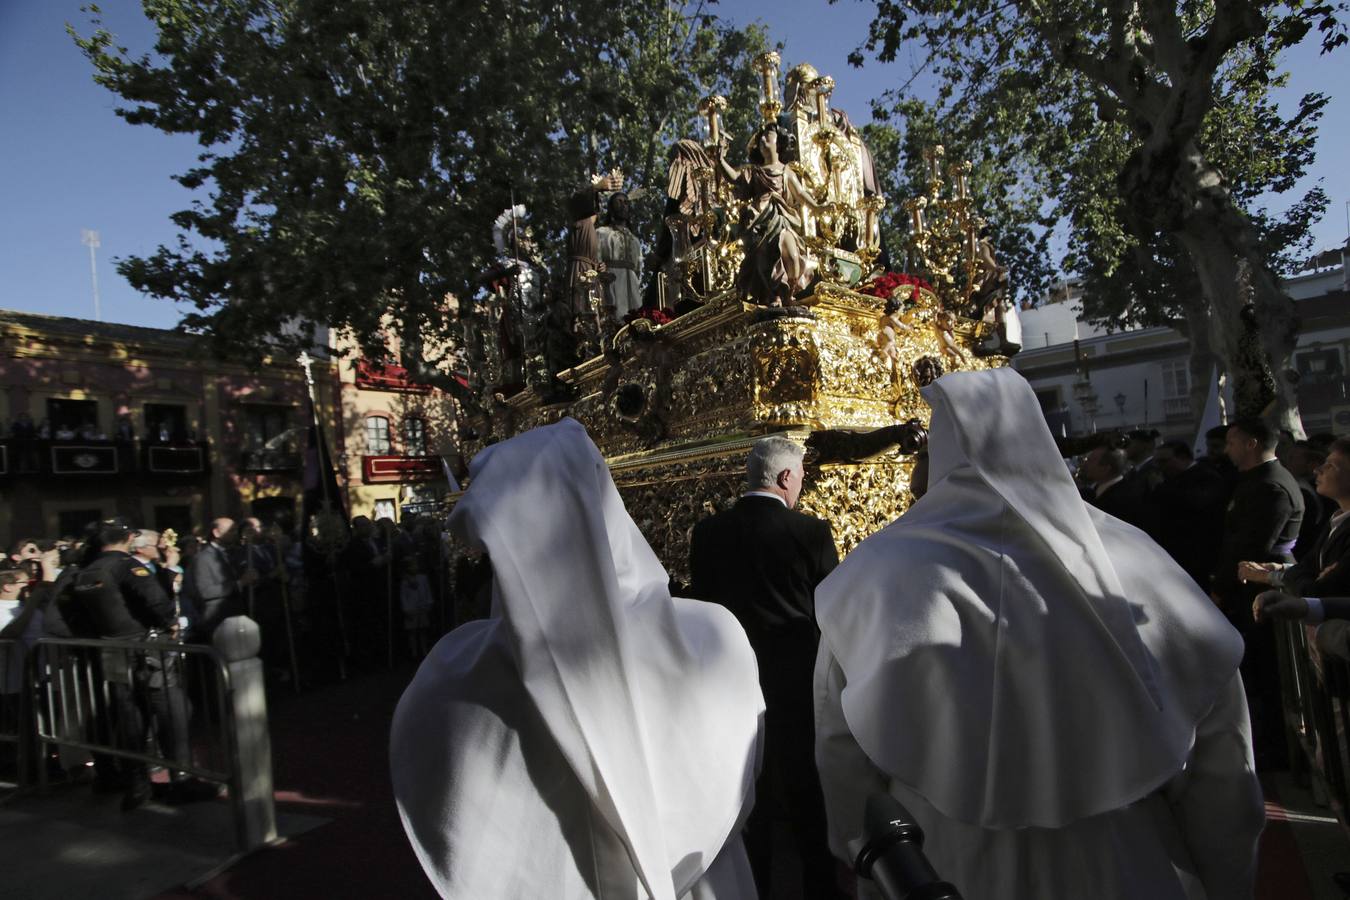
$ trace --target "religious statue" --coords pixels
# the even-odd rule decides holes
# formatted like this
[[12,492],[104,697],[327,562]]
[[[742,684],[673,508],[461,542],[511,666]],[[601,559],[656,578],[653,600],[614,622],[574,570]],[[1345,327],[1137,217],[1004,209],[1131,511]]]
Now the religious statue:
[[602,333],[599,310],[602,300],[598,290],[606,267],[601,258],[596,223],[600,209],[600,193],[622,190],[622,175],[616,171],[607,175],[594,177],[571,196],[567,205],[569,266],[568,279],[576,331],[585,338],[591,349],[598,351]]
[[506,383],[538,383],[545,379],[543,356],[544,322],[548,307],[546,293],[547,274],[536,250],[527,222],[527,211],[523,205],[517,204],[501,213],[493,222],[493,240],[496,253],[493,263],[483,275],[483,280],[498,300],[502,309],[499,325],[504,363]]
[[729,165],[719,149],[717,161],[723,174],[731,181],[738,197],[747,202],[741,221],[741,238],[745,253],[738,279],[738,288],[756,304],[772,306],[789,305],[796,294],[808,286],[813,266],[807,254],[802,231],[802,210],[817,212],[821,207],[787,164],[795,158],[791,133],[776,121],[758,128],[752,137],[747,152],[749,164],[738,170]]
[[706,206],[708,198],[701,189],[700,173],[713,173],[715,164],[712,157],[700,143],[691,139],[680,139],[669,150],[666,196],[658,239],[648,267],[651,277],[644,296],[643,306],[675,309],[681,306],[679,295],[680,273],[669,264],[684,257],[704,236],[703,215],[711,211]]
[[938,338],[939,347],[943,356],[955,363],[964,365],[968,362],[967,358],[956,339],[954,331],[955,327],[954,317],[948,310],[940,309],[935,312],[932,322]]
[[612,319],[622,323],[628,314],[637,310],[643,306],[640,287],[643,257],[643,250],[640,242],[629,226],[630,216],[630,196],[622,191],[612,194],[608,202],[606,223],[597,230],[600,260],[613,279],[603,285],[606,311]]
[[899,317],[904,303],[897,297],[890,297],[885,303],[882,315],[879,319],[876,340],[878,353],[889,363],[893,374],[897,371],[900,357],[900,346],[897,340],[898,335],[902,333],[912,333],[914,329]]
[[[784,114],[790,118],[800,111],[811,121],[818,119],[815,95],[817,82],[822,80],[815,68],[808,63],[802,63],[790,70],[786,79],[785,99],[786,103]],[[859,130],[854,127],[848,115],[838,107],[829,107],[828,114],[830,124],[850,139],[857,138],[864,196],[880,196],[880,191],[873,157]]]
[[981,226],[975,245],[975,259],[978,269],[973,284],[972,301],[982,315],[982,320],[995,326],[994,333],[975,350],[977,356],[1012,355],[1021,350],[1021,331],[1020,318],[1009,289],[1008,269],[997,262],[987,226]]

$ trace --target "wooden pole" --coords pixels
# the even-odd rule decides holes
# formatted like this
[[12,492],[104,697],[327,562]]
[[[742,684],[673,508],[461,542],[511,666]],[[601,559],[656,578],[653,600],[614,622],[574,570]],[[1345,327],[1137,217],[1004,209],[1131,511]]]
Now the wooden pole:
[[288,587],[288,574],[286,570],[284,557],[279,552],[274,538],[272,547],[277,566],[285,626],[289,658],[293,686],[296,693],[301,691],[298,663],[294,639],[292,618]]
[[393,627],[394,618],[393,611],[394,602],[393,587],[393,544],[392,537],[386,533],[386,553],[389,558],[386,563],[386,582],[387,642],[387,666],[391,671],[393,667],[394,644]]

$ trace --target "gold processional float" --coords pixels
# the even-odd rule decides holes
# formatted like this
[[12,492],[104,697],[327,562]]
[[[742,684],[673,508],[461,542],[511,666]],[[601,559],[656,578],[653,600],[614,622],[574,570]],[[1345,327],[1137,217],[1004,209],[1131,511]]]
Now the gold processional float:
[[[659,313],[607,329],[600,324],[598,274],[574,311],[588,335],[590,358],[556,374],[573,399],[555,403],[538,380],[506,397],[490,382],[462,450],[466,459],[485,444],[570,416],[582,423],[605,455],[630,514],[674,578],[688,580],[688,541],[695,522],[735,501],[742,489],[746,454],[757,438],[778,433],[806,445],[805,482],[798,509],[830,521],[841,556],[906,510],[915,453],[925,446],[929,411],[918,390],[945,372],[1004,366],[1017,345],[1005,340],[1001,325],[1008,311],[1005,270],[994,263],[966,186],[969,162],[944,166],[941,146],[927,151],[927,194],[904,201],[909,227],[901,258],[910,275],[885,271],[879,218],[887,200],[877,190],[869,152],[845,115],[828,107],[835,81],[802,64],[787,74],[786,111],[778,93],[780,56],[767,52],[753,63],[762,78],[759,128],[750,144],[752,163],[736,170],[722,162],[724,97],[705,97],[698,110],[707,119],[707,142],[681,141],[673,150],[666,221],[672,250],[655,274],[661,309],[684,311],[673,319]],[[795,159],[776,165],[782,138],[799,148]],[[502,373],[501,356],[482,361],[490,372]]]

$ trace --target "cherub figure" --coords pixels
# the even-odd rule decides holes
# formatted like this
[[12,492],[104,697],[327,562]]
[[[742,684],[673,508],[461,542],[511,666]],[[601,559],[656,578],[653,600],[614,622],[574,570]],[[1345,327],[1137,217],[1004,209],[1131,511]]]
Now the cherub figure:
[[899,298],[894,296],[886,300],[883,311],[883,315],[879,318],[876,339],[877,350],[883,359],[889,362],[893,373],[897,370],[900,356],[900,348],[897,338],[900,333],[912,333],[914,329],[899,316],[904,304]]
[[955,322],[951,313],[946,310],[938,310],[933,318],[933,326],[937,334],[940,349],[944,357],[955,363],[965,364],[968,360],[956,339],[954,332]]

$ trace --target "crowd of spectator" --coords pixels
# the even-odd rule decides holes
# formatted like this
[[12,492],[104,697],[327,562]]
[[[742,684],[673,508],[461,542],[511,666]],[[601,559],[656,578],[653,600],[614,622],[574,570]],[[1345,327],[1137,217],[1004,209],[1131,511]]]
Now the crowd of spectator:
[[[1339,528],[1350,508],[1350,440],[1321,434],[1300,442],[1260,418],[1244,418],[1206,433],[1206,454],[1196,459],[1186,441],[1157,442],[1157,432],[1138,431],[1091,449],[1076,470],[1087,502],[1147,532],[1202,586],[1247,642],[1243,668],[1259,762],[1266,766],[1281,767],[1286,757],[1274,632],[1254,619],[1253,608],[1258,594],[1272,586],[1297,597],[1350,596],[1350,531]],[[1299,609],[1286,602],[1279,610]]]
[[[359,516],[351,521],[346,543],[318,552],[283,520],[266,527],[257,518],[216,518],[191,535],[138,527],[121,517],[90,524],[82,535],[55,539],[21,538],[0,561],[0,641],[4,704],[0,716],[15,718],[24,675],[19,645],[30,649],[42,638],[210,644],[217,629],[232,616],[247,615],[259,624],[268,690],[296,688],[422,658],[435,638],[454,623],[444,539],[438,520],[408,516],[402,524]],[[151,751],[169,760],[188,759],[188,724],[203,714],[204,689],[188,677],[184,653],[141,651],[121,654],[124,678],[113,672],[111,649],[98,655],[108,698],[98,713],[103,734],[90,735],[96,744]],[[169,800],[215,796],[215,789],[175,770],[168,785],[152,786],[145,764],[64,752],[44,762],[56,778],[83,778],[91,767],[95,790],[124,790],[124,808],[136,808],[158,790]]]

